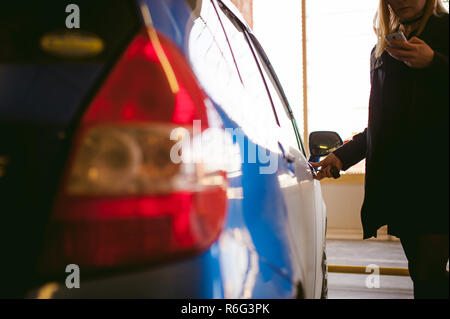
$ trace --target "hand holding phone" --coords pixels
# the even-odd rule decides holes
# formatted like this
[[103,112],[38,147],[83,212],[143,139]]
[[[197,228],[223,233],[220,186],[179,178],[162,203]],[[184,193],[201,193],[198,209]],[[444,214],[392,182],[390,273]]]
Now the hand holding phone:
[[400,31],[401,32],[397,32],[386,35],[385,38],[388,45],[389,46],[395,48],[395,46],[391,45],[391,42],[389,41],[394,40],[403,42],[407,42],[407,40],[404,34]]

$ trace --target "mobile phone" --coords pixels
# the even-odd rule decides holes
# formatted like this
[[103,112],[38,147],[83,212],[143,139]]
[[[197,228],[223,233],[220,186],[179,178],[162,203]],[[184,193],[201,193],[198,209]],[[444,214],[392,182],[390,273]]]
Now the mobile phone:
[[386,41],[389,46],[394,48],[396,47],[390,44],[390,40],[394,40],[398,41],[407,42],[407,40],[404,34],[400,31],[401,32],[397,32],[389,34],[385,36]]

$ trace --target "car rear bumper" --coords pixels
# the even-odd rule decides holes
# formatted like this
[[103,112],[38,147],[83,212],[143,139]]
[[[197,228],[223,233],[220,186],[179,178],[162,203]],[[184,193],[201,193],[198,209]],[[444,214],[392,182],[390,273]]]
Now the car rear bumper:
[[130,273],[92,280],[83,281],[83,270],[80,269],[80,288],[67,288],[64,282],[57,283],[53,282],[45,284],[29,292],[27,298],[68,298],[72,299],[83,298],[161,298],[169,299],[172,298],[223,298],[223,292],[221,279],[217,261],[210,250],[200,256],[196,256],[186,260],[174,262],[157,266],[147,270]]
[[79,299],[102,298],[110,299],[119,298],[148,299],[192,299],[255,298],[259,299],[272,298],[292,298],[296,296],[296,285],[266,260],[257,255],[255,251],[226,236],[221,236],[221,238],[202,254],[179,261],[154,266],[146,270],[89,280],[83,280],[83,269],[80,269],[80,288],[67,288],[64,282],[50,282],[29,291],[27,298]]

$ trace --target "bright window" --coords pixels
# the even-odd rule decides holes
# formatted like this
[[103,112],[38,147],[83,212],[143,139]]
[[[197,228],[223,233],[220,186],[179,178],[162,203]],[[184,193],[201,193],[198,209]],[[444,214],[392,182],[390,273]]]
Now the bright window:
[[[366,129],[368,117],[368,105],[370,90],[370,52],[377,41],[373,29],[373,20],[378,4],[378,0],[347,0],[343,1],[323,0],[321,1],[306,1],[307,51],[308,93],[308,121],[309,131],[329,130],[338,132],[344,141],[350,139],[353,135]],[[350,172],[364,172],[364,160],[351,168]]]
[[273,66],[282,85],[295,117],[299,128],[300,134],[303,135],[303,111],[302,68],[302,54],[301,21],[302,17],[301,8],[301,0],[279,0],[275,2],[268,0],[253,0],[253,29],[256,36],[263,47]]

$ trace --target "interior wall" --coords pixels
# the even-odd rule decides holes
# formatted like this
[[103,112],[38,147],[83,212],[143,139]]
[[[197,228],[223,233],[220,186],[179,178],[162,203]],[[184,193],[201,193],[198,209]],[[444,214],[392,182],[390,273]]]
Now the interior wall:
[[[343,174],[339,180],[332,180],[328,179],[321,182],[323,197],[326,205],[327,213],[327,239],[338,239],[361,240],[363,236],[360,213],[364,195],[364,174]],[[398,240],[396,237],[387,235],[387,227],[381,227],[378,231],[376,240]]]

